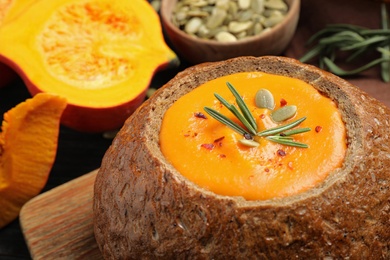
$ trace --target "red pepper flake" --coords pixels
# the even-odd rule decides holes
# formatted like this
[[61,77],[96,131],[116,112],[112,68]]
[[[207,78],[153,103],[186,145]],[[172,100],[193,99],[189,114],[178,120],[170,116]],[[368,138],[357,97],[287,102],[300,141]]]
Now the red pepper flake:
[[261,114],[260,117],[260,119],[265,119],[266,115],[265,117],[265,114]]
[[223,135],[222,137],[218,138],[213,141],[214,144],[219,146],[220,148],[222,145],[222,141],[225,137]]
[[226,158],[226,155],[224,154],[219,154],[218,156],[221,158]]
[[284,157],[282,156],[286,156],[286,152],[284,150],[280,149],[278,149],[277,153],[278,155]]
[[207,119],[207,118],[203,113],[199,112],[195,112],[194,115],[195,117],[203,119]]
[[213,144],[202,144],[201,147],[207,149],[207,150],[211,150],[215,147],[214,146]]
[[223,136],[214,140],[214,143],[218,143],[222,141],[225,137]]
[[317,132],[317,133],[321,132],[322,128],[321,126],[316,126],[315,128],[315,132]]
[[282,98],[280,101],[280,106],[282,107],[287,105],[287,101],[286,100]]
[[270,171],[269,168],[265,168],[264,170],[265,172],[269,172]]

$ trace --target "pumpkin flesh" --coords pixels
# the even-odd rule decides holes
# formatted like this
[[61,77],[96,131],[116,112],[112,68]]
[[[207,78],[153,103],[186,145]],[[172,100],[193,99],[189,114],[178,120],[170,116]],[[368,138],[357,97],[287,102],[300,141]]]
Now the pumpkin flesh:
[[[145,0],[125,1],[93,1],[46,0],[36,2],[27,9],[14,16],[10,22],[3,25],[0,30],[0,59],[7,63],[20,73],[30,91],[33,95],[40,92],[56,93],[68,99],[69,109],[80,113],[64,112],[64,122],[71,127],[87,131],[98,132],[117,128],[143,100],[147,88],[155,71],[168,65],[176,56],[164,42],[159,21],[158,15]],[[99,127],[93,128],[93,123],[87,127],[79,126],[80,122],[88,122],[89,118],[95,120],[104,120],[106,116],[98,117],[105,110],[111,110],[115,114],[124,114],[118,122],[105,122],[105,129]],[[22,1],[15,0],[15,6],[22,5]],[[73,121],[78,122],[73,125]]]

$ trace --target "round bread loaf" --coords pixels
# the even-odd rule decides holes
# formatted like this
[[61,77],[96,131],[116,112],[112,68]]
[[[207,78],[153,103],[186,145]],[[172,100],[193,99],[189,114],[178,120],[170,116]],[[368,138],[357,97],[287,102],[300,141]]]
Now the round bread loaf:
[[[269,57],[241,57],[221,62],[201,64],[184,70],[160,89],[129,118],[104,156],[94,187],[94,231],[97,242],[104,257],[108,259],[327,259],[390,259],[390,182],[389,109],[344,80],[331,74],[289,58]],[[337,104],[347,129],[348,148],[343,166],[335,171],[320,185],[306,192],[286,198],[257,201],[248,201],[243,198],[217,195],[194,184],[181,175],[164,157],[159,147],[159,132],[164,113],[178,98],[205,82],[229,74],[251,71],[260,71],[300,79],[308,83]]]

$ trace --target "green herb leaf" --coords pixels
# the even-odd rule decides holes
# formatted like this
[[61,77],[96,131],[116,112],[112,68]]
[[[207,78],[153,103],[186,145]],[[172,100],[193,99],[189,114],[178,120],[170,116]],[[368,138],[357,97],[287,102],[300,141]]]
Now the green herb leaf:
[[283,132],[283,136],[289,136],[303,133],[311,131],[311,128],[296,128],[298,129],[294,129],[289,131]]
[[278,134],[293,128],[296,126],[297,126],[305,120],[306,120],[306,117],[302,117],[304,118],[301,118],[288,124],[272,128],[261,131],[256,134],[259,136],[268,136]]
[[380,64],[385,61],[390,61],[390,59],[383,58],[379,58],[372,61],[360,67],[353,70],[348,70],[350,71],[344,70],[339,67],[332,61],[329,58],[325,57],[323,58],[324,62],[331,72],[340,76],[345,76],[354,75],[366,70],[379,64]]
[[299,142],[294,141],[288,138],[284,138],[280,136],[267,136],[266,138],[271,141],[284,145],[288,146],[292,146],[302,148],[307,148],[310,147],[306,144]]

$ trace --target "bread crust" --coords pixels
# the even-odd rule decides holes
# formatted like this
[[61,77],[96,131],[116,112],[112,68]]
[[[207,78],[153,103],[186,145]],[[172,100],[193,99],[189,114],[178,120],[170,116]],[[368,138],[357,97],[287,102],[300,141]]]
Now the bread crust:
[[[189,68],[180,73],[160,89],[129,118],[104,156],[94,187],[94,228],[96,240],[104,257],[108,259],[299,259],[341,258],[362,259],[390,259],[390,182],[389,109],[354,86],[338,77],[314,67],[289,58],[267,56],[263,57],[240,57],[221,62],[206,63]],[[262,201],[248,201],[241,197],[220,196],[195,185],[184,177],[166,161],[159,148],[159,132],[164,113],[175,100],[205,82],[225,75],[247,71],[260,71],[302,79],[336,102],[346,126],[348,143],[346,158],[342,168],[335,171],[320,185],[304,193],[286,198]]]

